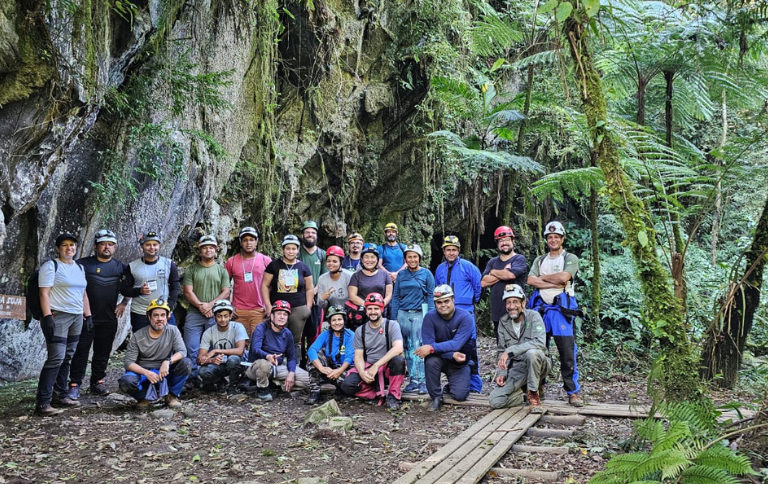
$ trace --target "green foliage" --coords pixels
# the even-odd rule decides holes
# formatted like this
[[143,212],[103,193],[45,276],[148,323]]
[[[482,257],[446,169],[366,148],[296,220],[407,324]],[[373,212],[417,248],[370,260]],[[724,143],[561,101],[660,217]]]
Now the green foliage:
[[201,70],[199,65],[189,60],[189,52],[184,52],[177,61],[170,63],[168,79],[172,100],[171,109],[175,115],[180,115],[190,102],[216,110],[231,110],[231,103],[222,97],[220,88],[232,85],[231,76],[234,70],[221,71],[197,72]]
[[693,403],[663,404],[657,410],[664,416],[664,420],[649,418],[639,422],[635,428],[639,447],[645,450],[615,456],[607,463],[604,471],[598,473],[590,480],[590,484],[625,484],[643,482],[665,484],[675,483],[688,484],[709,483],[714,484],[739,483],[736,476],[754,474],[748,459],[732,451],[720,435],[717,420],[719,413],[712,408],[711,403]]

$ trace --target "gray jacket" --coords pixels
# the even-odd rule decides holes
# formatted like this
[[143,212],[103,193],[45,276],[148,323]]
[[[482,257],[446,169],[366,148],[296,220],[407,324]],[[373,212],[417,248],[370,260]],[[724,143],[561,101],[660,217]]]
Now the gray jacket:
[[499,357],[505,352],[509,354],[511,359],[522,355],[531,349],[538,349],[547,354],[546,343],[546,333],[544,323],[540,314],[536,311],[525,309],[523,311],[523,327],[519,338],[515,337],[512,330],[513,321],[509,315],[505,314],[499,321],[499,344],[497,357]]

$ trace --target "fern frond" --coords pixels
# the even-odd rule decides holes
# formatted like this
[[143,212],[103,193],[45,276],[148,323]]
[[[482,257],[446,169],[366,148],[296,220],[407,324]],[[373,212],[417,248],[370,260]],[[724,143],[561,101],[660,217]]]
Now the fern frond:
[[597,167],[590,167],[586,168],[580,168],[551,173],[536,181],[533,185],[532,194],[540,200],[551,197],[560,202],[563,201],[566,195],[571,198],[576,199],[584,196],[588,196],[593,188],[598,190],[605,185],[605,180],[604,175],[601,169]]
[[637,466],[632,474],[632,478],[636,480],[652,477],[654,473],[660,472],[663,478],[667,478],[678,475],[681,471],[692,464],[685,454],[677,449],[670,449],[658,452],[653,451],[641,464]]
[[701,466],[723,469],[732,474],[736,475],[749,474],[753,473],[750,460],[745,456],[736,454],[728,447],[724,445],[714,445],[699,453],[694,460],[695,464]]
[[682,472],[681,478],[682,477],[681,481],[686,484],[737,484],[740,482],[724,470],[718,468],[699,465],[694,465]]
[[523,34],[507,22],[495,15],[485,15],[482,21],[476,21],[471,29],[472,41],[472,50],[481,56],[497,56],[503,54],[517,43],[522,42],[523,38]]

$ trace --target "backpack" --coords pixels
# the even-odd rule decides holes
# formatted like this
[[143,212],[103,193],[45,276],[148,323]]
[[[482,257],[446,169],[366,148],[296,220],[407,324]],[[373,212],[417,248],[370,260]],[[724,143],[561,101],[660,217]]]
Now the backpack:
[[365,311],[361,311],[356,305],[349,301],[345,301],[345,307],[347,314],[345,321],[345,327],[350,329],[354,332],[357,328],[367,323],[368,319]]
[[[386,319],[385,322],[384,336],[385,336],[387,352],[391,349],[390,332],[390,319]],[[361,335],[363,350],[363,361],[367,363],[367,350],[365,340],[365,327],[363,327],[361,331]]]
[[[39,284],[39,269],[32,273],[27,282],[25,294],[27,304],[27,308],[32,317],[33,318],[39,321],[43,317],[40,299]],[[49,259],[53,262],[54,268],[54,275],[58,271],[58,264],[56,259]],[[86,272],[81,264],[77,263],[77,264],[84,273]]]

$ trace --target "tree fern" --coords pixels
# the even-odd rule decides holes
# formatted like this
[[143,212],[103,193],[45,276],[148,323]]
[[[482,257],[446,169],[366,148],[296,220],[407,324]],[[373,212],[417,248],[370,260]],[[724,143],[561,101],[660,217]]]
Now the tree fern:
[[605,180],[602,170],[597,167],[588,167],[565,170],[549,174],[536,181],[533,185],[532,190],[533,195],[540,199],[551,197],[557,201],[562,202],[567,196],[573,199],[578,199],[584,196],[589,196],[591,189],[594,188],[598,190],[604,186]]

